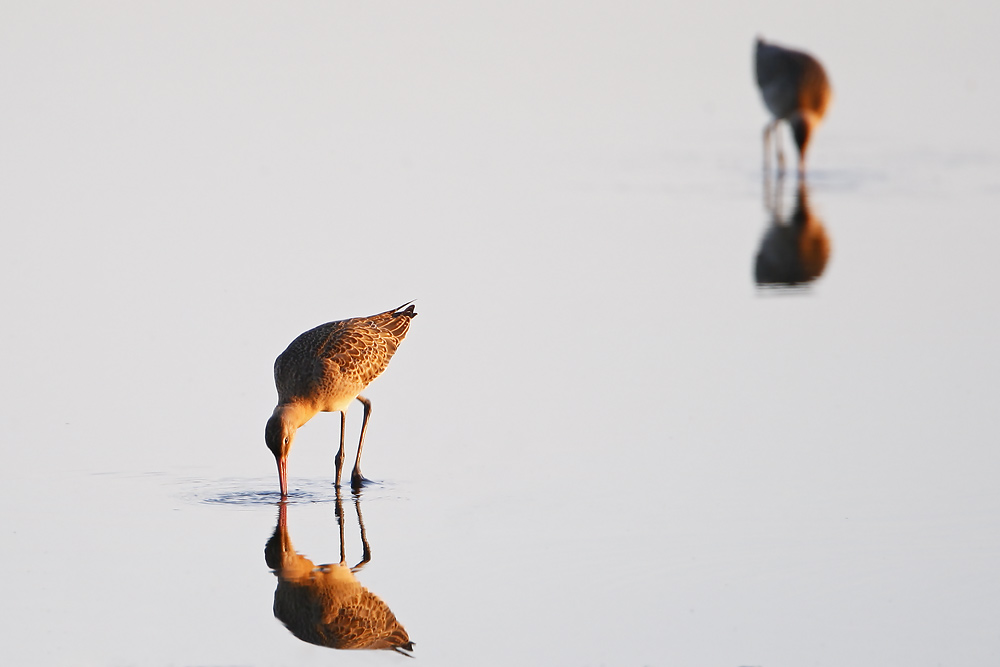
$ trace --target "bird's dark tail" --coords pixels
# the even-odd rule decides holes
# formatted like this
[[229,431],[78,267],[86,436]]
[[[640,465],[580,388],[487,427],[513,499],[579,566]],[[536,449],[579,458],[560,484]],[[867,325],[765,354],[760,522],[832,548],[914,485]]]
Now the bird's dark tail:
[[388,312],[394,317],[405,315],[411,318],[417,315],[415,311],[414,301],[412,300]]
[[416,657],[413,655],[414,647],[414,642],[408,640],[407,642],[398,646],[394,646],[392,650],[400,654],[411,658]]
[[416,316],[415,307],[411,301],[391,310],[373,316],[369,319],[375,322],[380,329],[390,333],[398,340],[402,340],[405,336],[408,330],[412,318]]

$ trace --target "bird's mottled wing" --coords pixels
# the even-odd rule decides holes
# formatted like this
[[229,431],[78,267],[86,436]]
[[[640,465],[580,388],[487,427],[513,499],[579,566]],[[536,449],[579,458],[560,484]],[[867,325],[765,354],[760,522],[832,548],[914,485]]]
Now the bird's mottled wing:
[[338,634],[338,648],[347,649],[391,649],[399,647],[411,648],[408,634],[385,603],[367,589],[362,589],[349,599],[342,600],[336,614],[327,619],[330,628]]
[[802,63],[796,52],[774,45],[758,42],[756,56],[756,79],[766,106],[776,118],[783,118],[790,114],[796,107]]
[[337,371],[358,383],[366,385],[385,369],[392,354],[380,336],[378,330],[362,317],[344,322],[344,326],[331,333],[317,349],[317,356],[322,359],[328,371]]
[[331,330],[318,349],[318,354],[327,364],[328,370],[338,369],[341,373],[364,385],[372,381],[386,369],[390,360],[408,331],[410,321],[415,314],[412,306],[405,310],[396,309],[365,318],[356,318],[336,323],[337,327]]
[[413,305],[404,306],[372,316],[331,322],[318,326],[298,336],[275,361],[275,381],[280,397],[321,395],[325,393],[348,391],[353,388],[359,391],[383,372],[408,330],[410,321],[415,314]]
[[275,361],[274,371],[276,387],[280,396],[292,396],[308,394],[324,378],[325,364],[322,356],[319,352],[324,342],[332,337],[336,338],[350,320],[343,320],[323,324],[301,334],[289,344],[285,351],[280,354]]
[[822,117],[830,98],[830,87],[824,68],[814,57],[804,52],[758,41],[756,48],[755,60],[756,78],[766,105],[776,118],[785,118],[795,110],[809,110]]

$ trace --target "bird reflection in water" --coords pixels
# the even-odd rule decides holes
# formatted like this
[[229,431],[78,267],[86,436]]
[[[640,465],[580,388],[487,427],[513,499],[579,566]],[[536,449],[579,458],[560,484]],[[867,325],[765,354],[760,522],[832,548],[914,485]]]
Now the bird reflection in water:
[[756,257],[755,279],[758,286],[764,288],[791,288],[807,286],[822,275],[828,262],[830,253],[830,241],[822,222],[810,210],[808,188],[805,179],[799,179],[794,211],[787,217],[782,214],[783,179],[779,177],[776,186],[772,187],[771,179],[765,174],[764,191],[765,207],[770,217],[770,224],[762,240]]
[[360,497],[355,500],[363,547],[363,559],[352,568],[347,565],[345,548],[343,506],[338,488],[336,499],[336,513],[340,531],[340,563],[318,565],[295,552],[287,530],[287,504],[280,502],[278,520],[274,533],[265,546],[265,560],[278,579],[274,597],[273,614],[298,638],[309,643],[339,649],[382,649],[393,650],[412,657],[413,645],[406,631],[383,601],[360,584],[355,575],[372,558],[361,513]]

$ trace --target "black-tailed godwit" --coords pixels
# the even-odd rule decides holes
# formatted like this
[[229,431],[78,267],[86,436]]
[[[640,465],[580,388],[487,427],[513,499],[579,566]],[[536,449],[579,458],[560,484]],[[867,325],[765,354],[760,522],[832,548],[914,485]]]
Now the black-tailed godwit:
[[351,479],[352,487],[359,488],[364,482],[360,466],[362,447],[371,410],[371,402],[359,394],[385,370],[391,358],[406,335],[412,319],[416,314],[412,305],[405,304],[397,308],[368,317],[355,318],[323,324],[300,335],[275,359],[274,372],[279,401],[266,425],[264,440],[276,459],[282,498],[287,496],[286,460],[297,430],[319,412],[341,412],[340,446],[336,459],[336,483],[339,487],[345,455],[344,444],[347,407],[356,399],[364,405],[364,413],[356,460]]
[[[798,169],[801,177],[805,171],[805,157],[811,134],[823,118],[832,95],[828,78],[822,65],[812,56],[803,52],[768,43],[759,37],[756,42],[755,62],[756,78],[765,104],[774,118],[764,128],[764,169],[769,170],[769,142],[779,122],[783,120],[789,122],[799,153]],[[784,160],[779,137],[775,135],[776,150],[779,172],[784,170]]]

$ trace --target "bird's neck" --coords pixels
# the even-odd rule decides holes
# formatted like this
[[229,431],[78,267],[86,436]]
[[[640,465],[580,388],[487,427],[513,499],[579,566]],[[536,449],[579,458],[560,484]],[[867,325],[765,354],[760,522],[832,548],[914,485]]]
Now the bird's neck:
[[274,416],[279,416],[283,423],[292,425],[297,429],[307,422],[319,411],[313,404],[298,401],[278,404],[273,412]]

